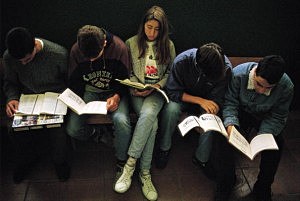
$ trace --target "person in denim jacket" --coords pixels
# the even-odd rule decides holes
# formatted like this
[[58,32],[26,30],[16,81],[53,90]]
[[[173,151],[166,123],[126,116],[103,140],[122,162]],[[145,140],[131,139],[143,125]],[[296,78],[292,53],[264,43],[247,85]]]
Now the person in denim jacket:
[[257,128],[257,134],[268,133],[272,133],[278,145],[279,150],[266,150],[261,153],[260,171],[258,175],[256,183],[254,184],[252,196],[257,200],[271,200],[271,187],[280,161],[283,145],[282,133],[288,117],[290,105],[293,98],[294,86],[288,75],[284,73],[285,63],[281,56],[273,55],[265,57],[257,63],[250,62],[239,65],[232,70],[232,78],[225,96],[225,101],[223,113],[224,124],[229,134],[234,125],[242,133],[252,128]]

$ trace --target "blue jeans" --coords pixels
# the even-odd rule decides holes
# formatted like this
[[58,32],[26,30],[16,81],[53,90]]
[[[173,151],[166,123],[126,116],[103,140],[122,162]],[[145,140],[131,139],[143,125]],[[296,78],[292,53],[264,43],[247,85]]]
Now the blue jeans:
[[[170,149],[171,148],[172,140],[172,136],[176,129],[179,122],[178,122],[181,114],[185,111],[186,112],[190,115],[195,115],[195,113],[198,117],[203,111],[201,111],[200,107],[193,104],[181,103],[170,101],[170,103],[166,103],[163,108],[161,114],[160,126],[161,136],[159,147],[161,150],[166,151]],[[207,132],[200,135],[199,138],[198,146],[195,154],[198,159],[203,162],[207,162],[209,158],[211,150],[212,144],[212,139],[213,135],[211,135],[211,132]]]
[[151,169],[151,164],[156,135],[158,127],[158,115],[164,103],[164,98],[158,92],[154,92],[146,97],[138,97],[132,96],[133,108],[139,117],[137,122],[135,128],[130,146],[129,145],[128,155],[135,158],[140,158],[140,169]]
[[[131,137],[131,127],[129,113],[128,97],[126,96],[121,98],[119,105],[117,110],[111,113],[110,114],[113,122],[114,128],[115,142],[116,156],[118,160],[127,160],[127,152]],[[69,118],[67,122],[66,129],[67,133],[72,137],[81,140],[87,140],[93,134],[92,130],[92,126],[86,124],[86,121],[89,116],[88,114],[78,115],[72,111],[71,112]],[[109,94],[104,94],[86,91],[84,94],[83,101],[88,102],[98,100],[106,100],[109,96]]]

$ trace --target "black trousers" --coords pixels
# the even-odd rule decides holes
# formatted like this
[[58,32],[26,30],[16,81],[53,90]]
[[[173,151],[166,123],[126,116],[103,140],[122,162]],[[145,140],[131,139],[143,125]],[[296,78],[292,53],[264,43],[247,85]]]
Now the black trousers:
[[[274,137],[277,144],[279,148],[279,150],[266,150],[261,152],[260,170],[257,179],[255,186],[263,191],[263,190],[267,190],[266,191],[270,189],[273,182],[274,182],[274,178],[277,171],[282,154],[284,146],[284,140],[281,132],[279,135],[275,136]],[[248,131],[252,128],[258,130],[262,121],[262,119],[260,119],[246,112],[242,111],[241,111],[239,115],[240,121],[240,127],[239,129],[241,133]]]
[[60,127],[58,128],[47,128],[34,130],[24,131],[10,131],[10,137],[14,145],[15,149],[15,158],[17,166],[22,166],[32,162],[44,154],[49,152],[51,153],[54,164],[61,164],[67,161],[67,153],[68,149],[67,142],[67,136],[64,127]]

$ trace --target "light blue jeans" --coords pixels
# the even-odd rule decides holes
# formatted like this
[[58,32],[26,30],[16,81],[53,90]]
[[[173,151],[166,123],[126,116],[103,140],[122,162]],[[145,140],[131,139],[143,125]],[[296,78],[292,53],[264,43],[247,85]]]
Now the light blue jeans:
[[157,92],[153,92],[153,93],[146,97],[138,97],[132,96],[132,104],[133,108],[139,117],[135,127],[130,146],[129,145],[128,155],[135,158],[140,158],[140,169],[150,169],[155,141],[157,131],[158,127],[158,115],[164,103],[164,99],[161,94]]
[[[115,146],[116,156],[118,160],[127,160],[127,152],[129,145],[131,137],[131,127],[129,113],[129,109],[128,96],[123,96],[121,99],[117,110],[109,114],[111,117],[113,122],[114,130],[115,142],[114,140]],[[86,121],[89,115],[78,115],[71,110],[67,123],[66,128],[67,134],[76,139],[83,140],[87,140],[93,134],[91,129],[93,129],[91,125],[86,124]],[[88,102],[98,100],[105,100],[109,97],[108,94],[104,94],[86,91],[84,94],[83,101]]]
[[[161,135],[160,141],[159,148],[164,151],[170,150],[172,145],[172,137],[179,122],[180,115],[181,115],[183,111],[187,111],[189,115],[194,115],[193,112],[200,113],[195,110],[194,111],[195,105],[170,101],[170,102],[165,104],[162,110],[160,118],[160,131]],[[209,131],[200,135],[198,145],[195,152],[196,157],[202,162],[207,162],[209,159],[210,154],[212,145],[212,136]]]

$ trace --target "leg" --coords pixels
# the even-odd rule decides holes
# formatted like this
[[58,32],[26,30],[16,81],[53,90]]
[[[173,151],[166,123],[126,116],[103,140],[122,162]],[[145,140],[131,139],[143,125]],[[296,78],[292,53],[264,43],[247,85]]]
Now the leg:
[[35,150],[35,141],[34,134],[36,134],[29,131],[20,131],[16,132],[10,131],[9,135],[14,145],[15,149],[15,158],[16,166],[14,170],[13,177],[14,182],[16,183],[20,183],[31,169],[33,164],[37,161],[38,157]]
[[202,163],[206,163],[209,159],[210,154],[212,147],[213,139],[214,135],[213,134],[214,132],[209,131],[205,133],[204,133],[199,136],[199,141],[198,146],[195,153],[196,158]]
[[122,161],[126,161],[128,157],[127,158],[127,153],[130,142],[132,136],[131,131],[131,124],[129,114],[129,103],[128,96],[124,97],[122,97],[118,109],[114,112],[112,113],[112,117],[114,125],[115,142],[116,156],[118,160]]
[[132,139],[128,152],[129,156],[131,156],[135,158],[140,158],[141,155],[144,150],[146,144],[150,135],[155,121],[156,121],[158,113],[159,113],[163,105],[164,101],[162,96],[156,92],[144,98],[140,97],[132,97],[133,102],[133,106],[135,110],[135,111],[139,116],[139,118],[137,122]]
[[[92,127],[86,124],[86,121],[88,117],[88,115],[79,115],[71,111],[67,119],[66,130],[67,134],[74,138],[78,139],[79,140],[86,140],[93,135],[92,128]],[[83,100],[86,102],[94,101],[95,100],[99,100],[99,94],[91,92],[86,91],[84,94]]]
[[261,154],[260,171],[258,175],[257,180],[253,188],[253,191],[256,197],[260,199],[267,200],[271,200],[271,186],[274,181],[275,174],[276,174],[281,157],[283,149],[283,138],[281,134],[275,137],[275,139],[277,144],[279,148],[279,150],[267,150],[262,152]]
[[181,107],[179,103],[174,102],[170,101],[169,103],[165,103],[163,108],[161,112],[160,121],[159,126],[160,124],[160,130],[161,136],[159,148],[163,151],[165,151],[170,150],[172,142],[172,136],[175,131],[176,128],[181,114]]
[[69,164],[67,160],[67,153],[68,147],[67,140],[67,136],[64,125],[63,127],[59,128],[52,128],[47,130],[48,137],[50,138],[51,144],[51,149],[53,161],[55,166],[56,174],[59,180],[62,181],[66,181],[70,176],[70,168]]

